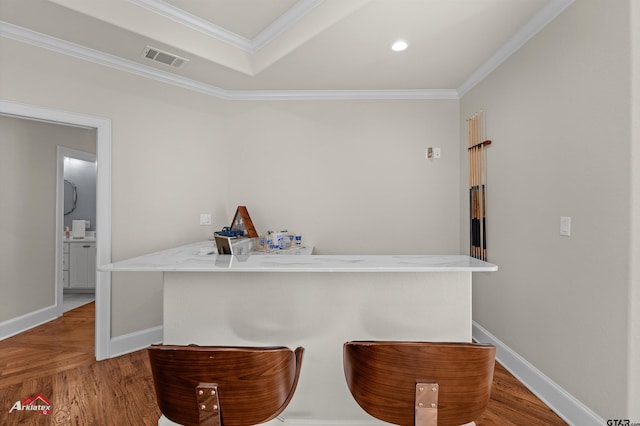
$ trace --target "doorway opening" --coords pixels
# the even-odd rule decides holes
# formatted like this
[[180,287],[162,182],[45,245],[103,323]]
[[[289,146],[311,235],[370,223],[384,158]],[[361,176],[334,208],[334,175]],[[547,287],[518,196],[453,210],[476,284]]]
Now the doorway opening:
[[[10,116],[79,127],[96,129],[96,142],[97,178],[96,189],[97,193],[96,206],[96,228],[100,233],[100,237],[96,243],[96,261],[98,265],[111,264],[111,119],[77,113],[47,108],[0,99],[0,114]],[[95,354],[97,360],[108,359],[111,355],[111,274],[107,272],[96,272],[96,294]],[[53,318],[45,317],[40,321],[37,312],[30,324],[21,322],[20,327],[25,329]],[[60,243],[55,250],[63,250]],[[61,301],[56,294],[56,305]],[[60,254],[56,251],[56,259],[61,258]],[[45,309],[43,314],[47,314],[49,310]],[[62,228],[56,233],[60,235]]]
[[60,314],[95,300],[96,270],[96,243],[98,236],[96,228],[96,188],[97,166],[95,154],[58,145],[57,154],[57,194],[63,198],[57,202],[56,221],[64,230],[56,236],[62,241],[63,250],[58,250],[63,259],[57,259],[57,270],[56,291],[63,304],[57,306]]

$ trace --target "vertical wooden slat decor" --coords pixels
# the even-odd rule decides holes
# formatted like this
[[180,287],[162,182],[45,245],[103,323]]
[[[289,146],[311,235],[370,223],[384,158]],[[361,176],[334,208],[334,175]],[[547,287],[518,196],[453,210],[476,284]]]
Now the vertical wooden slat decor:
[[470,224],[470,256],[487,261],[486,230],[486,147],[491,144],[491,141],[486,139],[485,130],[485,121],[484,112],[480,111],[467,119],[468,131],[469,190]]

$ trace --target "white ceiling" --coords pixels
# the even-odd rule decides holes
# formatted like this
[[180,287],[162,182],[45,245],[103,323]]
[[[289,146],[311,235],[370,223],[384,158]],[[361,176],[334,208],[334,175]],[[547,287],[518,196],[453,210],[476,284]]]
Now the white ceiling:
[[260,1],[252,0],[212,0],[208,1],[196,0],[168,0],[167,3],[176,8],[200,18],[205,21],[223,28],[247,39],[253,39],[279,17],[294,6],[297,0],[264,0]]
[[[574,1],[571,0],[107,0],[0,0],[0,35],[37,45],[223,98],[262,98],[339,97],[458,98]],[[147,44],[190,60],[178,69],[141,57]],[[409,41],[409,49],[399,53],[390,51],[390,43],[399,38]]]

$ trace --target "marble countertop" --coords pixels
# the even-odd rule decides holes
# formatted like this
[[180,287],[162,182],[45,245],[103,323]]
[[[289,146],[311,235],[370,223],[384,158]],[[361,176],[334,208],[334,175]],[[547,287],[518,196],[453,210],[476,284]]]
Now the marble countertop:
[[464,255],[312,255],[310,248],[273,255],[266,255],[253,252],[246,255],[216,255],[212,241],[203,241],[101,266],[97,269],[106,272],[126,271],[185,272],[339,272],[489,272],[497,270],[498,266]]

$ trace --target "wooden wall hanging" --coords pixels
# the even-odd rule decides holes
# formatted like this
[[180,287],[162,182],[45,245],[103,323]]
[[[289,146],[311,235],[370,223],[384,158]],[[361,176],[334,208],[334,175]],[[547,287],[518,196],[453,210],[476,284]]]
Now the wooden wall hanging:
[[231,224],[231,229],[236,230],[243,231],[245,237],[254,238],[258,238],[258,234],[255,228],[247,210],[246,206],[238,206],[235,214]]
[[468,131],[469,182],[470,229],[470,256],[483,260],[487,260],[486,231],[486,147],[491,144],[491,141],[486,139],[485,131],[485,122],[484,111],[479,112],[467,119]]

